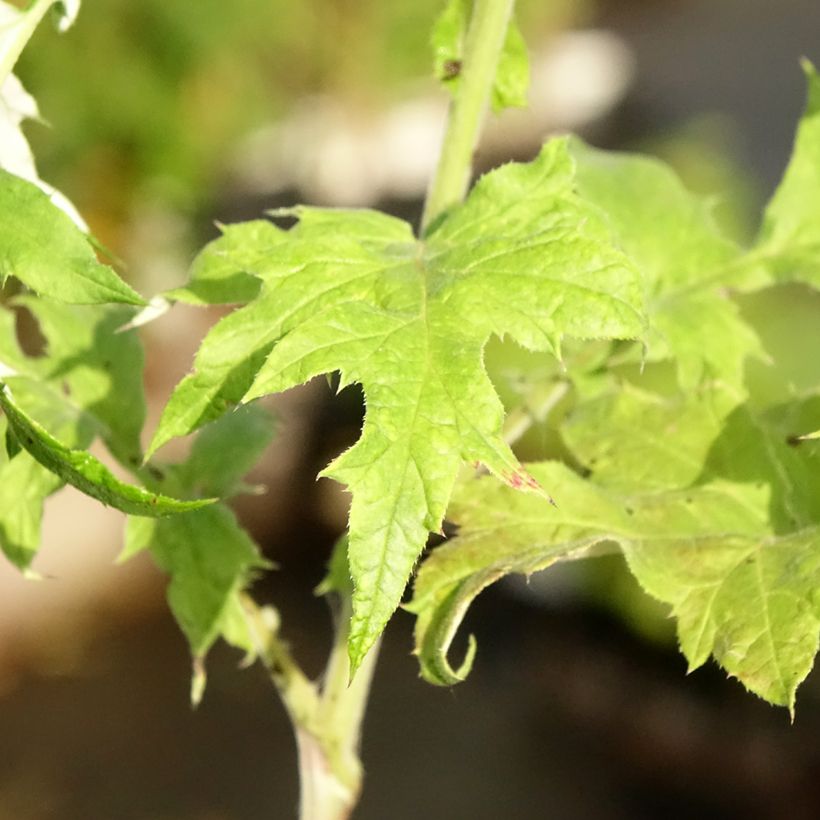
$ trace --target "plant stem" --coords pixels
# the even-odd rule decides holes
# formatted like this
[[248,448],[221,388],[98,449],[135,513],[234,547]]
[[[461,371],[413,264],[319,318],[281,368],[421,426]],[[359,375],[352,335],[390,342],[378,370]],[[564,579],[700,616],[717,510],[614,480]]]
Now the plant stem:
[[466,194],[470,179],[473,155],[488,106],[500,58],[515,0],[474,0],[473,9],[466,34],[458,90],[450,106],[442,148],[435,174],[428,190],[422,222],[422,234],[446,210],[462,201]]
[[359,798],[363,774],[359,751],[362,723],[379,649],[379,644],[373,646],[351,682],[347,645],[350,615],[350,598],[345,598],[336,618],[335,640],[325,675],[318,709],[310,726],[297,727],[296,734],[299,753],[300,787],[300,820],[348,820]]
[[370,650],[351,683],[347,646],[351,608],[350,597],[343,594],[334,619],[334,641],[321,686],[306,678],[278,634],[278,617],[273,609],[257,607],[248,596],[243,601],[259,654],[284,704],[293,726],[297,744],[300,779],[300,820],[348,820],[359,798],[362,781],[362,767],[359,756],[361,728],[379,648],[378,643]]

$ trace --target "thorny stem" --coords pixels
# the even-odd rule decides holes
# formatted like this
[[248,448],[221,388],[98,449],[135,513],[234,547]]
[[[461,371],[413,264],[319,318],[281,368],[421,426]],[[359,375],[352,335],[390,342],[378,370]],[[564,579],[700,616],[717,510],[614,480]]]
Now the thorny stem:
[[458,92],[451,103],[441,152],[435,174],[428,190],[422,222],[422,234],[426,231],[436,219],[451,207],[464,199],[470,180],[473,156],[487,110],[499,61],[513,9],[515,0],[474,0],[472,15],[466,33]]

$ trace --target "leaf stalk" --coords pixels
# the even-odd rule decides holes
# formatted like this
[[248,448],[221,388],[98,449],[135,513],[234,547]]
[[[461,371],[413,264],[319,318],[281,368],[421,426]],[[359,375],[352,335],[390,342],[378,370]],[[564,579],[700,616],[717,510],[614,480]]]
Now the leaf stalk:
[[466,32],[459,87],[450,105],[441,152],[435,173],[428,190],[422,221],[422,235],[445,211],[464,200],[471,177],[473,156],[489,104],[496,74],[515,0],[474,0],[472,14]]
[[297,743],[300,780],[300,820],[348,820],[360,796],[363,774],[359,751],[362,723],[379,649],[378,641],[367,655],[351,682],[347,644],[351,611],[351,600],[349,594],[340,594],[334,615],[334,640],[325,673],[320,683],[308,680],[278,634],[278,619],[274,610],[257,607],[247,595],[243,601],[262,661],[285,706],[293,727]]

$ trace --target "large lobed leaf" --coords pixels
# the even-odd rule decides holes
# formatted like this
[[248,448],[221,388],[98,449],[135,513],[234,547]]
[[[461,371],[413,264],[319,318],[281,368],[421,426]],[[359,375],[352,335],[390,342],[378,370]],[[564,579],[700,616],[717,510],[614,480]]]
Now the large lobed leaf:
[[[555,461],[528,466],[535,478],[556,488],[557,510],[482,479],[462,482],[447,515],[459,525],[458,537],[433,552],[419,572],[411,609],[418,614],[417,645],[425,677],[440,684],[461,680],[470,666],[454,671],[447,662],[448,647],[469,603],[484,587],[509,573],[529,574],[558,560],[586,555],[605,544],[619,544],[636,579],[651,595],[670,605],[677,620],[680,646],[692,670],[712,656],[750,689],[771,702],[793,708],[796,688],[811,668],[818,646],[820,615],[816,592],[820,577],[820,485],[814,445],[790,446],[782,432],[796,420],[762,419],[727,396],[721,401],[712,388],[691,398],[665,401],[632,389],[609,400],[599,399],[580,409],[568,431],[570,446],[590,475],[587,479]],[[601,436],[602,407],[614,417],[614,435]]]
[[[366,399],[366,420],[360,440],[322,473],[346,484],[352,493],[349,557],[356,590],[349,652],[355,668],[399,602],[409,575],[430,531],[439,530],[459,465],[477,461],[513,486],[540,491],[500,436],[503,410],[481,362],[483,347],[490,334],[507,335],[528,348],[560,354],[561,338],[636,338],[644,331],[638,274],[615,248],[599,211],[574,194],[574,165],[563,139],[548,143],[533,163],[508,165],[480,179],[466,203],[446,216],[430,235],[419,242],[405,222],[377,213],[298,209],[299,224],[291,230],[255,227],[256,244],[237,253],[234,274],[254,274],[262,283],[259,298],[220,321],[206,338],[197,355],[194,372],[179,385],[164,412],[151,452],[173,436],[188,433],[237,402],[289,388],[322,373],[341,371],[341,384],[362,383]],[[227,228],[224,243],[207,251],[230,260],[235,252],[234,229]],[[230,280],[229,266],[221,266],[220,280]]]

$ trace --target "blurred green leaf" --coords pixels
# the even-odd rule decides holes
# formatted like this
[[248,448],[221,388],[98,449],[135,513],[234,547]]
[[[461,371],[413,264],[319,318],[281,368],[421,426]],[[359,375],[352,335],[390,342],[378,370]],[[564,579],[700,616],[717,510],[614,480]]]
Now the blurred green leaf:
[[221,634],[248,654],[254,651],[250,635],[245,628],[238,596],[248,583],[252,570],[266,566],[259,556],[255,544],[237,522],[232,512],[221,503],[206,508],[163,519],[129,518],[126,527],[125,547],[120,560],[124,560],[145,549],[149,549],[156,563],[171,577],[167,598],[175,617],[187,639],[194,657],[202,659]]
[[752,253],[770,269],[777,280],[804,282],[820,288],[820,77],[812,64],[806,59],[803,64],[808,86],[806,110],[799,124],[791,157],[781,182],[766,209],[759,239]]
[[744,384],[744,363],[749,356],[762,354],[759,341],[725,291],[726,287],[743,284],[744,270],[740,263],[740,249],[721,235],[713,217],[711,205],[687,191],[669,167],[649,157],[594,150],[574,138],[571,151],[578,164],[578,190],[583,197],[603,209],[623,247],[644,273],[649,315],[656,333],[648,341],[648,360],[674,358],[682,388],[692,389],[705,377],[719,377],[739,388]]

